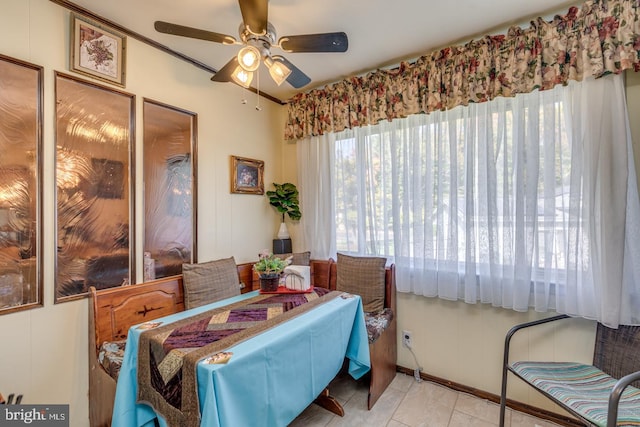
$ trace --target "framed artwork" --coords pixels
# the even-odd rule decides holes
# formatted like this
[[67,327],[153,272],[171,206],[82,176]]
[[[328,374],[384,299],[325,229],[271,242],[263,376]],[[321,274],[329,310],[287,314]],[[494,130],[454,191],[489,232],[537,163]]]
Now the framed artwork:
[[71,14],[71,23],[70,70],[94,77],[124,87],[125,83],[126,43],[126,37],[112,29],[93,23],[78,15]]
[[231,156],[231,193],[259,194],[260,195],[264,194],[263,171],[264,173],[264,162],[262,161],[243,157]]

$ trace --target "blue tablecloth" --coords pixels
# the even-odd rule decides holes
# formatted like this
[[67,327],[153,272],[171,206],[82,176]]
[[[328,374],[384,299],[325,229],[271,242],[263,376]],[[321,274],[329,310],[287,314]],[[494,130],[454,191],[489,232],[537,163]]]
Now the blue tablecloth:
[[[228,349],[234,354],[227,364],[197,364],[198,392],[203,427],[230,426],[286,426],[314,400],[338,373],[346,356],[349,360],[349,372],[356,380],[366,373],[370,367],[368,339],[360,296],[349,298],[337,297],[309,311]],[[134,326],[129,330],[123,364],[119,374],[114,405],[112,426],[119,427],[153,425],[156,414],[150,406],[136,403],[137,387],[137,360],[139,336],[143,331]],[[159,319],[164,324],[257,295],[259,291],[255,291]],[[160,426],[167,426],[163,419],[159,417]]]

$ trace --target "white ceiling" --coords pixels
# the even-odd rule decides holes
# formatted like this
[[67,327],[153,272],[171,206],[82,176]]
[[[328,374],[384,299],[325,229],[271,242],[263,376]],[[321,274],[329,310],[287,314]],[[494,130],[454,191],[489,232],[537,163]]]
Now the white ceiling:
[[[346,53],[284,53],[278,48],[272,48],[272,54],[282,54],[312,79],[311,84],[296,90],[285,82],[279,87],[272,82],[265,68],[261,67],[260,78],[260,90],[284,101],[296,94],[354,75],[397,64],[402,60],[411,60],[443,47],[462,43],[482,35],[503,33],[505,28],[514,24],[527,26],[530,19],[540,16],[550,18],[554,13],[565,14],[570,5],[582,3],[575,0],[456,0],[442,1],[420,0],[269,0],[269,20],[275,27],[278,36],[344,31],[349,39],[349,47]],[[158,33],[154,28],[154,21],[159,20],[230,35],[238,39],[238,28],[242,20],[238,0],[69,0],[74,4],[218,70],[237,53],[239,47]]]

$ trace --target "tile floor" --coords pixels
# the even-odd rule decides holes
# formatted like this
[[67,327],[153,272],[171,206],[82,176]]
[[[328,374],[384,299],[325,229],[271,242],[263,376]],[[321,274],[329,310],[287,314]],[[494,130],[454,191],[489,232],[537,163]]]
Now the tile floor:
[[[396,377],[378,401],[371,411],[367,411],[367,388],[363,381],[356,381],[347,375],[340,374],[330,385],[330,393],[344,406],[345,416],[341,418],[314,404],[310,405],[304,412],[291,423],[289,427],[359,426],[374,427],[378,426],[397,427],[489,427],[498,425],[499,405],[491,402],[426,381],[418,382],[413,377],[397,372]],[[559,427],[556,424],[508,409],[506,417],[505,427]]]

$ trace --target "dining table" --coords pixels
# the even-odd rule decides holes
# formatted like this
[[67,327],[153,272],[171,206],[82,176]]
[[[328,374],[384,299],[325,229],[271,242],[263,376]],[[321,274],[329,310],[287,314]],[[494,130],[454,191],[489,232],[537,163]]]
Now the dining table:
[[[207,363],[207,359],[198,361],[195,367],[196,389],[190,398],[198,401],[199,425],[203,427],[230,426],[286,426],[320,396],[327,395],[327,387],[346,364],[350,376],[357,380],[370,370],[368,337],[361,298],[354,294],[341,293],[334,297],[235,344],[223,351],[231,357],[224,363]],[[149,404],[138,400],[140,335],[148,329],[142,324],[132,326],[128,332],[123,361],[117,382],[112,421],[112,426],[122,427],[165,426],[174,427]],[[154,320],[153,325],[167,325],[233,306],[260,295],[260,291],[253,291]]]

